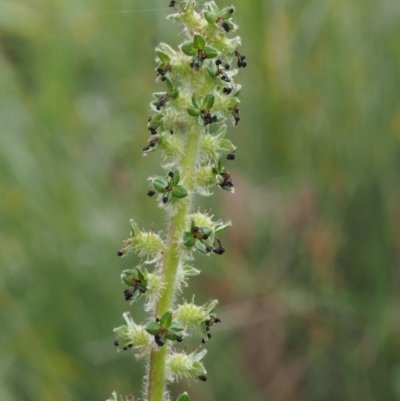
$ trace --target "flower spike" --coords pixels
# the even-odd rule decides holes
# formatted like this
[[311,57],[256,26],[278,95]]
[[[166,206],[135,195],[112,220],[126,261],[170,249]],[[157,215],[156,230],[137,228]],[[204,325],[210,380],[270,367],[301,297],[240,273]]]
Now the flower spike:
[[[125,268],[121,274],[124,298],[129,303],[143,304],[144,309],[150,314],[144,323],[136,324],[128,311],[123,314],[126,324],[114,329],[115,336],[114,345],[118,351],[134,352],[137,357],[148,356],[148,369],[143,397],[147,401],[191,401],[187,392],[171,398],[167,391],[167,383],[185,378],[203,382],[207,380],[207,372],[203,362],[207,350],[200,348],[187,352],[187,345],[181,350],[175,349],[195,332],[203,345],[212,337],[211,328],[221,321],[215,311],[219,301],[211,300],[199,306],[181,299],[182,288],[189,286],[189,279],[208,267],[204,257],[201,269],[191,266],[194,256],[200,254],[212,257],[225,254],[222,231],[230,226],[230,222],[214,221],[212,215],[193,210],[194,194],[209,196],[214,188],[218,187],[230,193],[234,193],[234,180],[224,163],[229,165],[236,157],[237,148],[227,136],[228,127],[235,127],[241,119],[238,98],[241,88],[235,81],[238,72],[247,65],[247,58],[238,52],[242,41],[235,33],[238,27],[233,17],[237,12],[234,6],[219,8],[214,1],[169,0],[169,7],[174,13],[166,17],[183,25],[185,40],[175,49],[162,41],[156,48],[154,81],[160,86],[160,91],[154,93],[150,104],[151,114],[143,125],[143,131],[148,133],[143,150],[143,156],[154,157],[160,155],[162,172],[149,178],[148,198],[143,194],[144,199],[156,197],[158,206],[163,209],[168,220],[168,230],[156,234],[153,229],[143,230],[131,219],[131,233],[117,253],[121,258],[135,253],[140,259],[135,267]],[[124,399],[114,392],[108,401],[134,401],[131,395]]]

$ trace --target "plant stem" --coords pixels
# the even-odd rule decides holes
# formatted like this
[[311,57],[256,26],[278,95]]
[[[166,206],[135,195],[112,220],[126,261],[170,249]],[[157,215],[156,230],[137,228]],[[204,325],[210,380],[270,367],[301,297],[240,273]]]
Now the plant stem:
[[[197,127],[187,134],[187,138],[184,155],[181,162],[181,179],[185,186],[189,190],[189,195],[180,201],[180,207],[176,215],[172,217],[170,222],[168,242],[163,259],[163,272],[165,280],[165,286],[156,307],[156,317],[160,317],[167,311],[171,309],[175,295],[175,287],[177,273],[181,255],[181,246],[178,242],[178,235],[184,231],[187,221],[187,217],[190,211],[194,182],[193,177],[197,161],[200,138],[201,138],[201,129]],[[166,364],[168,349],[168,341],[160,350],[152,351],[150,358],[147,401],[163,401],[165,384]]]

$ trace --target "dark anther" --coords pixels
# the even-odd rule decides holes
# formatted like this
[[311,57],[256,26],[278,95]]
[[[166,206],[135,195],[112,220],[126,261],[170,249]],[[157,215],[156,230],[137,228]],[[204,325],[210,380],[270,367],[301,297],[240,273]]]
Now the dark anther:
[[207,341],[203,338],[201,341],[201,343],[205,344],[206,342]]
[[127,350],[129,348],[125,347],[124,346],[123,350]]
[[235,107],[233,111],[233,116],[235,121],[235,125],[237,125],[240,120],[239,113],[239,108],[237,107]]
[[167,93],[159,99],[159,103],[156,105],[156,109],[159,110],[168,102],[171,97],[172,96],[168,93]]
[[128,347],[128,348],[132,348],[133,346],[133,344],[129,344]]
[[232,88],[228,88],[227,87],[223,88],[223,93],[228,95],[229,94],[232,92]]
[[160,322],[160,319],[158,318],[156,318],[156,322]]
[[222,255],[225,251],[225,250],[222,246],[221,242],[217,237],[216,240],[218,244],[218,248],[213,249],[213,252],[217,254]]
[[124,292],[125,299],[126,301],[130,301],[132,299],[134,291],[136,290],[133,289],[126,289]]
[[203,375],[198,377],[199,379],[200,380],[204,382],[208,381],[207,380],[207,377]]
[[225,251],[226,250],[222,247],[218,247],[220,248],[213,249],[213,252],[217,254],[222,255]]
[[170,130],[170,131],[171,136],[174,132],[173,130]]
[[230,66],[227,62],[224,66],[225,69],[228,70],[229,70]]
[[151,197],[155,195],[155,191],[153,190],[149,190],[147,193],[147,195]]
[[119,341],[117,340],[114,341],[114,346],[119,346]]
[[229,11],[231,14],[232,14],[235,10],[232,6]]
[[171,0],[169,6],[170,7],[174,7],[176,3],[176,1],[175,0]]
[[203,59],[203,61],[207,59],[207,55],[204,50],[198,50],[198,56],[202,61]]
[[149,147],[153,147],[159,142],[159,138],[158,137],[155,137],[151,138],[151,139],[149,143]]
[[218,247],[220,248],[213,249],[213,252],[219,255],[222,255],[225,251],[226,250],[222,247]]
[[226,32],[229,32],[230,30],[229,25],[224,19],[220,18],[216,21]]
[[209,339],[212,337],[211,333],[207,333],[208,340]]
[[232,153],[231,153],[227,155],[227,160],[235,160],[235,155]]
[[165,343],[161,340],[161,336],[158,334],[157,334],[154,336],[156,344],[160,346],[163,346],[164,344]]
[[148,117],[148,121],[149,123],[152,119],[152,116]]
[[117,254],[120,258],[121,257],[125,254],[121,251],[118,251]]
[[195,226],[195,228],[194,226],[192,230],[195,234],[196,233],[200,230],[199,227]]
[[166,79],[166,77],[164,76],[162,76],[161,81],[165,81]]
[[217,66],[221,65],[222,63],[223,62],[219,59],[217,59],[215,63]]
[[244,67],[243,68],[247,66],[247,63],[244,61],[246,57],[241,55],[240,54],[239,52],[235,51],[235,56],[236,56],[238,60],[237,64],[238,68]]
[[165,203],[169,202],[168,201],[168,197],[166,196],[165,196],[162,198],[162,202]]
[[216,323],[220,323],[222,321],[218,318],[214,318],[214,322]]
[[169,177],[173,178],[174,174],[171,170],[168,174]]
[[143,152],[145,152],[149,150],[150,148],[151,147],[147,146],[143,148]]
[[212,248],[208,246],[206,246],[206,250],[207,252],[211,252]]
[[181,337],[179,337],[175,340],[180,343],[181,342],[183,341],[183,338]]

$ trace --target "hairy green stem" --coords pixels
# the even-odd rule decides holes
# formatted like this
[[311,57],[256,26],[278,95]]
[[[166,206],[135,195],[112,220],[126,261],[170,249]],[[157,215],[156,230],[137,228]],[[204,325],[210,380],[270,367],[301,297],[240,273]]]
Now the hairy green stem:
[[[181,234],[185,228],[192,201],[192,195],[194,183],[193,177],[197,161],[198,155],[199,144],[201,137],[201,129],[197,127],[188,134],[183,157],[181,163],[181,178],[190,194],[186,198],[181,200],[179,209],[176,215],[171,218],[167,247],[164,253],[163,260],[163,272],[165,280],[165,286],[156,307],[156,316],[160,317],[167,311],[171,309],[175,296],[176,278],[181,255],[180,245],[177,240],[179,234]],[[147,401],[163,401],[164,396],[166,369],[166,364],[168,349],[168,341],[163,347],[151,353],[149,371]]]

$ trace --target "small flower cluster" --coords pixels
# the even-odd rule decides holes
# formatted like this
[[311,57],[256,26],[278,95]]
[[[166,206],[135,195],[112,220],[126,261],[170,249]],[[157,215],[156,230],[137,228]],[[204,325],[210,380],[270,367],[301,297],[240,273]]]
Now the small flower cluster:
[[[242,87],[233,81],[240,68],[246,67],[245,57],[238,52],[241,42],[239,37],[232,35],[237,29],[237,25],[232,17],[236,9],[232,6],[220,9],[213,1],[206,2],[199,10],[194,0],[170,1],[169,5],[175,12],[167,18],[183,24],[187,39],[175,50],[165,43],[160,43],[156,49],[156,81],[164,85],[164,90],[153,94],[154,98],[150,105],[154,115],[148,118],[147,125],[150,135],[147,145],[143,148],[143,156],[157,151],[161,152],[161,166],[166,172],[149,178],[150,188],[146,194],[151,197],[157,194],[158,204],[166,213],[169,219],[169,226],[166,234],[143,230],[132,220],[129,238],[123,241],[123,246],[117,253],[121,258],[136,253],[142,261],[136,266],[122,271],[121,280],[125,287],[123,292],[125,300],[131,304],[144,299],[145,310],[151,313],[151,317],[144,324],[135,324],[129,311],[123,314],[126,324],[114,329],[116,338],[114,343],[118,350],[133,351],[137,357],[149,356],[149,375],[146,381],[145,401],[160,401],[171,400],[165,388],[165,381],[173,381],[185,378],[207,381],[207,373],[202,360],[208,351],[200,349],[211,337],[211,327],[222,321],[216,316],[217,300],[212,300],[198,306],[193,302],[176,303],[177,295],[187,286],[189,277],[198,275],[201,271],[186,263],[192,260],[196,253],[208,256],[212,254],[221,255],[225,253],[219,233],[230,226],[230,222],[213,221],[213,216],[199,211],[193,212],[193,195],[198,194],[209,197],[214,186],[229,192],[234,192],[233,180],[222,160],[235,161],[236,147],[226,136],[228,122],[235,127],[240,120],[238,95]],[[197,331],[201,340],[199,348],[190,353],[177,349],[193,331]],[[185,392],[176,401],[191,401]],[[118,395],[114,392],[110,401],[118,401]],[[126,401],[134,400],[132,396],[127,396]]]

